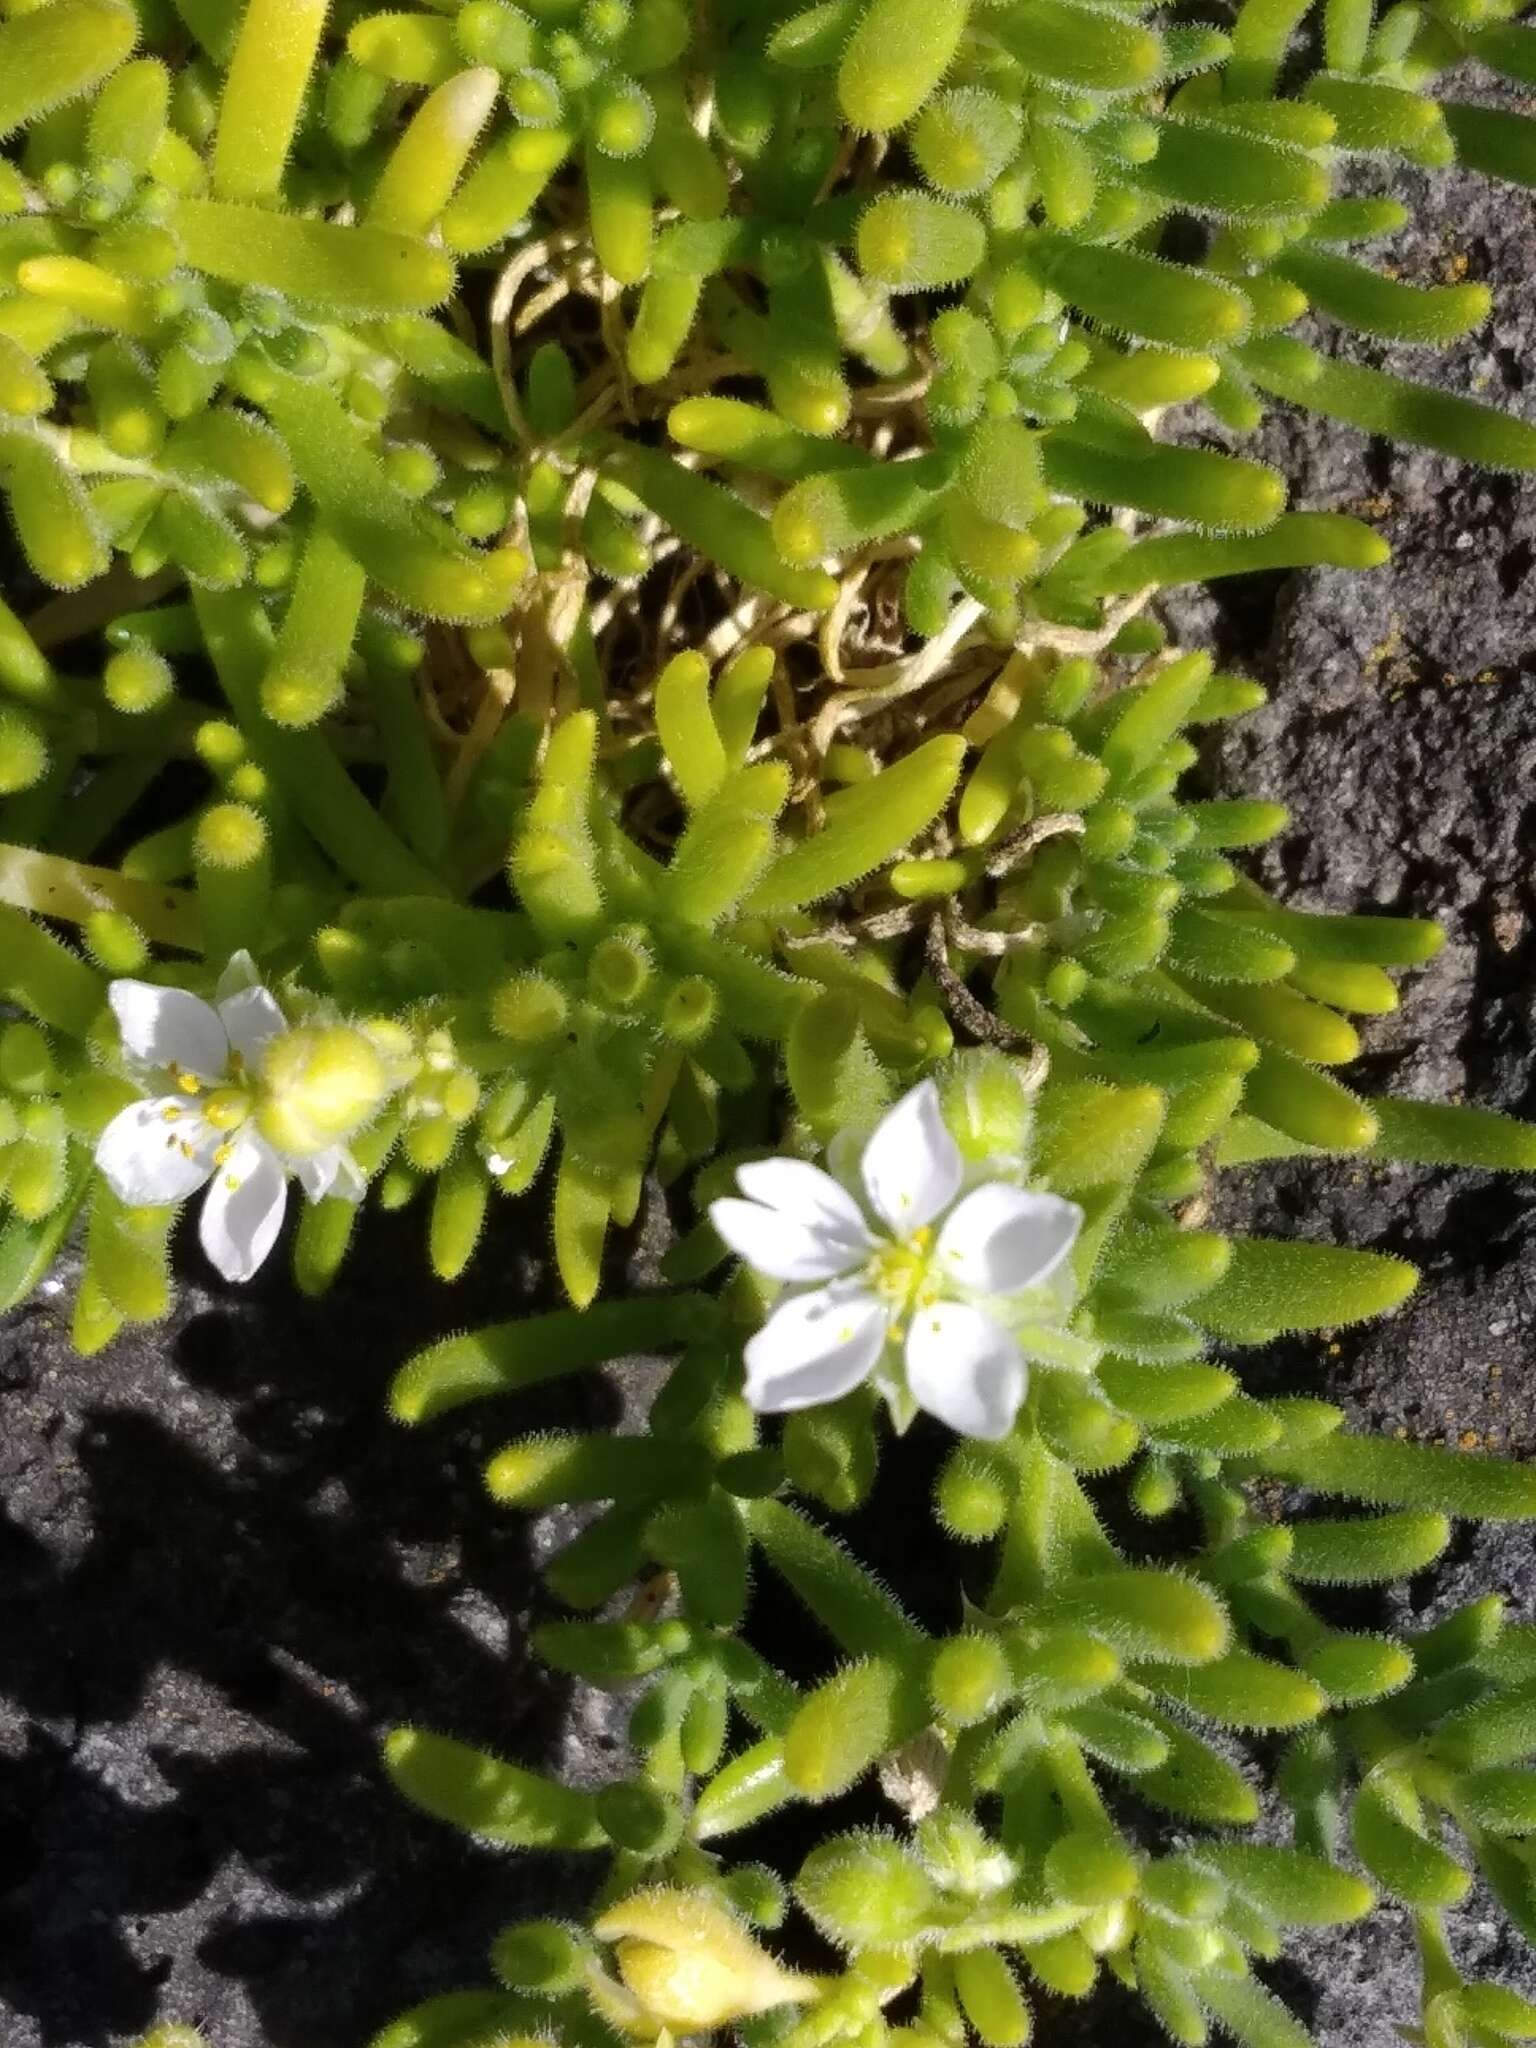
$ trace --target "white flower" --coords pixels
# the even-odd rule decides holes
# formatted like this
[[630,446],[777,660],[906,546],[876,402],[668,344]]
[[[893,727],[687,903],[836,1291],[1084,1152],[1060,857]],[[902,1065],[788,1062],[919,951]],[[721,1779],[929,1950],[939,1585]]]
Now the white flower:
[[301,1158],[282,1155],[253,1123],[256,1071],[266,1046],[290,1028],[273,995],[257,983],[249,955],[239,954],[225,970],[212,1005],[186,990],[127,979],[114,980],[108,992],[127,1061],[152,1093],[113,1117],[96,1144],[96,1163],[120,1200],[137,1207],[179,1203],[207,1184],[198,1229],[204,1252],[225,1279],[240,1283],[252,1277],[271,1251],[283,1222],[289,1173],[297,1177],[311,1201],[331,1194],[359,1201],[365,1184],[348,1151],[336,1145]]
[[742,1166],[736,1178],[745,1198],[712,1202],[709,1216],[724,1242],[758,1272],[787,1285],[769,1320],[746,1346],[747,1398],[760,1412],[784,1412],[834,1400],[898,1357],[909,1399],[963,1434],[995,1441],[1011,1430],[1026,1387],[1025,1356],[1010,1326],[1010,1300],[1046,1283],[1067,1260],[1084,1218],[1077,1205],[1051,1194],[992,1180],[962,1194],[964,1163],[942,1115],[937,1089],[930,1080],[911,1090],[879,1123],[862,1153],[863,1205],[832,1175],[800,1159],[774,1158]]

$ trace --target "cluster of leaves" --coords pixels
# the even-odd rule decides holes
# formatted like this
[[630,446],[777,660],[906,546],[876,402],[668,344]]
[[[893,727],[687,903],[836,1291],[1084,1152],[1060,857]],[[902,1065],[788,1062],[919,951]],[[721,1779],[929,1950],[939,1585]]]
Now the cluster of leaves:
[[[704,24],[676,0],[496,0],[376,14],[322,0],[262,0],[240,12],[204,0],[47,0],[0,23],[0,138],[20,138],[0,169],[0,480],[33,568],[60,589],[79,589],[121,552],[142,577],[167,568],[213,591],[253,585],[282,626],[262,697],[279,722],[303,727],[334,707],[377,605],[484,623],[503,617],[527,559],[506,537],[571,499],[573,477],[602,476],[577,537],[592,569],[623,581],[647,562],[638,510],[753,588],[792,606],[826,606],[835,592],[820,564],[897,540],[917,544],[905,609],[918,634],[942,632],[960,588],[999,625],[1095,621],[1123,593],[1247,567],[1380,560],[1376,538],[1345,517],[1284,513],[1284,480],[1251,460],[1156,438],[1165,410],[1203,399],[1226,429],[1251,429],[1267,395],[1496,466],[1536,467],[1536,431],[1476,403],[1325,356],[1287,332],[1308,309],[1366,335],[1441,346],[1482,322],[1489,298],[1475,283],[1416,288],[1341,251],[1402,224],[1395,201],[1332,197],[1335,166],[1360,155],[1475,166],[1529,184],[1536,156],[1523,116],[1433,98],[1436,73],[1467,56],[1528,82],[1536,36],[1497,6],[1327,10],[1319,71],[1296,79],[1283,63],[1306,8],[1249,0],[1231,29],[1104,16],[1077,0],[952,0],[920,14],[900,0],[722,8]],[[596,351],[549,349],[530,404],[519,401],[508,335],[492,332],[496,374],[471,345],[475,274],[511,254],[501,283],[568,271],[607,308]],[[722,466],[741,495],[610,423],[617,406],[639,404],[689,456]],[[23,709],[11,709],[0,778],[15,787],[45,748]],[[1136,548],[1129,529],[1147,518],[1177,529]],[[429,316],[458,289],[457,332]],[[745,374],[761,399],[714,389]],[[1124,515],[1090,528],[1090,506]]]
[[[1211,1352],[1291,1329],[1335,1328],[1396,1304],[1414,1284],[1412,1268],[1378,1254],[1175,1227],[1161,1175],[1179,1095],[1135,1081],[1029,1076],[1012,1054],[977,1048],[940,1069],[946,1116],[968,1159],[1021,1158],[1030,1184],[1071,1195],[1087,1218],[1073,1257],[1078,1310],[1037,1360],[1020,1426],[1000,1445],[960,1442],[939,1471],[931,1505],[940,1531],[986,1556],[954,1561],[949,1632],[920,1626],[822,1523],[869,1500],[883,1452],[876,1397],[866,1389],[766,1430],[739,1393],[738,1346],[756,1311],[745,1289],[663,1294],[501,1325],[432,1345],[397,1376],[392,1410],[414,1427],[640,1346],[677,1353],[642,1436],[536,1434],[507,1441],[485,1469],[493,1498],[522,1509],[601,1503],[601,1511],[546,1569],[551,1589],[577,1613],[536,1631],[536,1650],[560,1671],[628,1697],[635,1778],[583,1792],[418,1728],[391,1734],[385,1762],[408,1798],[490,1843],[604,1853],[593,1927],[510,1926],[492,1956],[505,1990],[433,2000],[381,2035],[376,2048],[460,2047],[541,2033],[590,2044],[741,2024],[752,2042],[1024,2043],[1031,2029],[1027,1984],[1079,1998],[1107,1971],[1138,1991],[1174,2040],[1200,2048],[1215,2025],[1248,2048],[1299,2048],[1307,2037],[1253,1970],[1280,1953],[1284,1929],[1358,1918],[1381,1891],[1415,1908],[1426,1963],[1427,2040],[1486,2044],[1526,2038],[1536,2007],[1455,1971],[1440,1916],[1466,1898],[1472,1871],[1442,1832],[1453,1827],[1523,1933],[1536,1934],[1529,1835],[1536,1826],[1536,1633],[1482,1599],[1418,1635],[1364,1632],[1331,1618],[1328,1588],[1397,1580],[1434,1562],[1459,1519],[1536,1517],[1536,1478],[1524,1468],[1463,1452],[1348,1433],[1340,1410],[1314,1398],[1254,1398]],[[825,1642],[824,1675],[793,1679],[742,1640],[755,1564],[786,1584]],[[728,1842],[795,1802],[829,1806],[828,1829],[787,1886]],[[1275,1788],[1294,1825],[1291,1846],[1243,1840],[1262,1803],[1232,1744],[1251,1731],[1286,1739]],[[842,1959],[841,1967],[793,1981],[759,1944],[795,1904]],[[836,1800],[866,1812],[871,1778],[908,1820],[902,1830],[847,1828]],[[1138,1562],[1136,1520],[1167,1521],[1179,1564]],[[1176,1845],[1150,1854],[1128,1815],[1141,1805],[1172,1819]],[[1340,1867],[1348,1843],[1365,1877]]]

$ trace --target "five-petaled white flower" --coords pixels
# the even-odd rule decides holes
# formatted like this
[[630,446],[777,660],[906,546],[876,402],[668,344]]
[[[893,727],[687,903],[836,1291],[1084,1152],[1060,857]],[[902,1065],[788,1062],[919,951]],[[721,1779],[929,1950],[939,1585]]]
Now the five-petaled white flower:
[[198,1230],[204,1251],[225,1280],[249,1280],[269,1255],[282,1225],[290,1173],[313,1202],[329,1194],[359,1201],[365,1182],[350,1154],[340,1144],[293,1157],[276,1148],[253,1121],[261,1056],[290,1026],[276,1000],[258,981],[249,954],[238,954],[228,965],[211,1004],[183,989],[122,978],[111,983],[108,994],[128,1064],[151,1092],[116,1115],[97,1140],[96,1163],[119,1198],[136,1207],[179,1203],[207,1184]]
[[944,1121],[937,1088],[926,1080],[903,1097],[874,1129],[859,1162],[865,1206],[834,1176],[803,1160],[781,1157],[743,1165],[736,1176],[745,1199],[725,1198],[710,1204],[710,1218],[725,1243],[759,1273],[786,1284],[776,1308],[745,1348],[747,1398],[760,1412],[785,1412],[835,1400],[878,1371],[901,1406],[917,1405],[965,1435],[996,1441],[1011,1430],[1027,1384],[1025,1355],[1012,1329],[1020,1296],[1050,1280],[1068,1258],[1084,1218],[1076,1204],[1048,1193],[990,1180],[963,1193],[964,1160]]

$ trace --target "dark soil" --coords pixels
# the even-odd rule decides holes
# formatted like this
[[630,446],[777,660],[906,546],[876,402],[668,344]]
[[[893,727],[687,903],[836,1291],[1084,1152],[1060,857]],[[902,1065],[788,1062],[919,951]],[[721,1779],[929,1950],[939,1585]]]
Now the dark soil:
[[[0,1333],[0,2036],[4,2048],[110,2048],[161,2017],[203,2023],[215,2048],[355,2048],[413,1998],[483,1980],[486,1942],[506,1919],[576,1901],[580,1878],[571,1868],[492,1856],[402,1807],[374,1764],[380,1729],[411,1718],[589,1778],[612,1769],[619,1721],[605,1702],[571,1697],[529,1658],[526,1636],[541,1607],[532,1568],[562,1534],[494,1511],[477,1471],[502,1434],[554,1420],[604,1423],[645,1386],[646,1368],[408,1436],[384,1418],[382,1392],[396,1363],[445,1324],[512,1313],[539,1293],[544,1222],[529,1204],[509,1215],[452,1298],[426,1278],[414,1217],[379,1223],[325,1303],[294,1301],[278,1262],[245,1293],[211,1292],[194,1254],[174,1322],[83,1364],[67,1344],[68,1267]],[[1272,862],[1295,902],[1338,908],[1372,905],[1443,918],[1450,943],[1409,989],[1403,1015],[1371,1025],[1362,1085],[1536,1111],[1532,808],[1536,793],[1536,489],[1505,477],[1470,477],[1427,455],[1389,455],[1351,432],[1294,420],[1266,428],[1267,452],[1295,478],[1294,503],[1363,508],[1395,541],[1394,565],[1373,575],[1260,580],[1174,605],[1179,629],[1270,684],[1274,703],[1211,751],[1211,786],[1280,795],[1296,815]],[[1235,1178],[1231,1220],[1407,1253],[1425,1267],[1421,1291],[1391,1322],[1339,1342],[1276,1347],[1251,1361],[1256,1382],[1327,1394],[1362,1425],[1528,1456],[1536,1449],[1536,1392],[1527,1363],[1536,1303],[1535,1199],[1527,1188],[1460,1173],[1308,1166]],[[1446,364],[1413,364],[1532,414],[1525,367],[1536,362],[1536,250],[1529,199],[1456,175],[1412,192],[1423,225],[1392,246],[1405,277],[1486,277],[1501,300],[1494,323]],[[1329,2048],[1394,2048],[1418,2011],[1407,1916],[1387,1910],[1356,1931],[1301,1941],[1274,1979]],[[1446,1564],[1398,1597],[1405,1619],[1494,1586],[1536,1619],[1536,1556],[1529,1532],[1463,1533]],[[1081,2013],[1043,2013],[1042,2043],[1154,2039],[1134,2003],[1113,1990]],[[1530,1988],[1536,1969],[1479,1903],[1457,1929],[1464,1959]]]

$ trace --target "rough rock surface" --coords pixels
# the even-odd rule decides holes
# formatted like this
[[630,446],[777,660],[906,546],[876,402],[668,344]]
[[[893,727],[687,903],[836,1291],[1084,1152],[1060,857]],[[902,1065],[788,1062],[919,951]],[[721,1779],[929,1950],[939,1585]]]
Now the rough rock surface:
[[[380,1397],[391,1367],[444,1318],[406,1217],[379,1227],[330,1300],[296,1303],[276,1269],[243,1296],[205,1291],[190,1259],[184,1303],[170,1328],[81,1364],[64,1337],[67,1275],[0,1332],[0,2032],[4,2048],[112,2048],[157,2018],[202,2022],[216,2048],[355,2048],[411,1998],[482,1979],[485,1943],[503,1920],[576,1897],[570,1868],[501,1859],[406,1811],[378,1780],[378,1730],[413,1716],[519,1756],[602,1777],[619,1742],[615,1717],[550,1680],[525,1650],[540,1601],[530,1568],[559,1529],[525,1530],[486,1501],[477,1466],[508,1422],[474,1414],[413,1439],[384,1419]],[[1532,795],[1536,781],[1536,488],[1413,454],[1388,456],[1351,432],[1292,420],[1265,429],[1266,452],[1295,478],[1295,503],[1364,508],[1394,539],[1395,564],[1372,576],[1263,580],[1176,604],[1178,626],[1270,682],[1275,701],[1212,753],[1212,787],[1268,789],[1296,810],[1274,863],[1294,900],[1343,909],[1368,904],[1444,917],[1451,942],[1411,988],[1403,1016],[1370,1027],[1366,1086],[1467,1098],[1536,1114]],[[1536,1307],[1536,1216],[1530,1191],[1459,1173],[1300,1167],[1236,1179],[1232,1217],[1407,1253],[1426,1267],[1421,1292],[1391,1323],[1339,1343],[1278,1347],[1252,1361],[1254,1380],[1327,1393],[1361,1422],[1419,1437],[1536,1452],[1536,1389],[1527,1360]],[[1407,278],[1484,277],[1500,296],[1496,320],[1445,365],[1445,376],[1536,413],[1536,241],[1527,197],[1459,175],[1404,192],[1423,212],[1391,252]],[[1275,1978],[1326,2048],[1394,2048],[1417,2006],[1407,1917],[1386,1911],[1362,1928],[1301,1942]],[[1462,1537],[1445,1565],[1401,1596],[1414,1616],[1492,1585],[1536,1617],[1536,1557],[1529,1532]],[[529,1208],[503,1227],[450,1312],[464,1322],[512,1312],[538,1288],[539,1217]],[[1042,2013],[1041,2043],[1154,2040],[1138,2008],[1113,1989],[1085,2010]],[[1476,1902],[1457,1936],[1466,1960],[1531,1988],[1533,1963]],[[520,1402],[515,1425],[616,1418],[623,1393],[592,1383]]]

